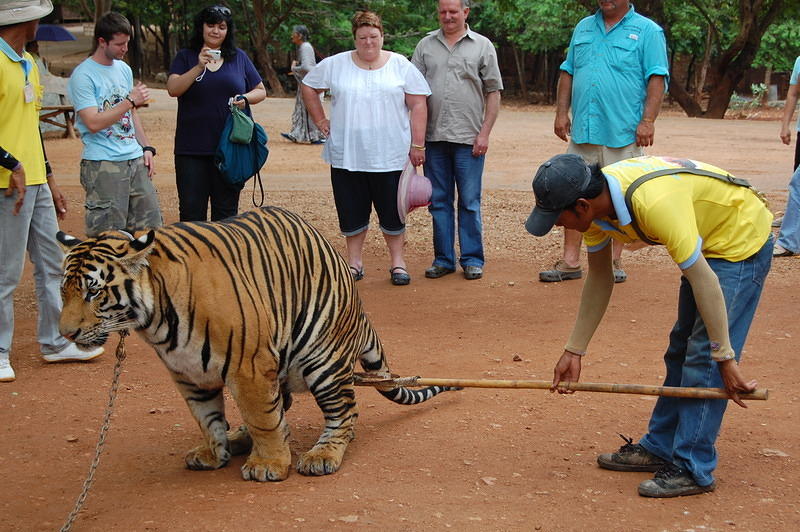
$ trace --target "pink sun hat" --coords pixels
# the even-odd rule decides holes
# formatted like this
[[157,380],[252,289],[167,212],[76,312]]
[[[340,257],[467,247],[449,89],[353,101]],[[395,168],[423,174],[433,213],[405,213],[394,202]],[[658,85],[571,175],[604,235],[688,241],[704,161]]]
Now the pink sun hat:
[[408,160],[406,165],[400,176],[397,201],[398,212],[401,222],[405,223],[406,215],[418,207],[429,206],[432,192],[432,186],[430,181],[427,177],[418,175],[414,166]]

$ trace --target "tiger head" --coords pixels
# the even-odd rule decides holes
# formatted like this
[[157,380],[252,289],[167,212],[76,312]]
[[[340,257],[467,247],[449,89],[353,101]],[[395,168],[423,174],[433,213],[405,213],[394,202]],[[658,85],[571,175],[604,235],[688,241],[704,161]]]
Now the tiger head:
[[107,231],[94,238],[83,241],[59,231],[56,237],[67,253],[64,260],[64,275],[61,286],[63,305],[59,326],[61,334],[81,347],[90,348],[103,345],[111,332],[132,328],[139,328],[146,315],[145,304],[146,295],[142,281],[143,273],[148,265],[148,256],[153,248],[155,233],[151,231],[137,238],[123,231]]

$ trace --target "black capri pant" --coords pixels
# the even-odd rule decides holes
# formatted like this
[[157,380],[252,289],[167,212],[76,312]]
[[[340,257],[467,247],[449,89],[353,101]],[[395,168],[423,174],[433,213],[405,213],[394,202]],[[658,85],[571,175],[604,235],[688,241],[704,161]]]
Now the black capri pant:
[[405,226],[400,219],[397,206],[397,194],[401,170],[385,172],[372,172],[350,171],[339,168],[331,167],[331,180],[340,229],[345,236],[354,236],[368,229],[373,204],[378,217],[382,233],[392,235],[403,234]]

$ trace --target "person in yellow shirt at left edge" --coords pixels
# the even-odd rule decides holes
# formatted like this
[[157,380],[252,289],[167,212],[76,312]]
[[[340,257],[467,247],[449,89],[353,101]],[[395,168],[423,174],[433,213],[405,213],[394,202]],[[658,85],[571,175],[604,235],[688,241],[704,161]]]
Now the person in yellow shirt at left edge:
[[4,251],[0,270],[0,382],[13,381],[16,377],[10,362],[10,354],[14,325],[13,296],[22,274],[26,248],[34,267],[38,313],[37,334],[43,359],[48,362],[92,359],[100,355],[104,350],[81,351],[59,333],[58,324],[61,311],[60,289],[62,252],[55,238],[58,228],[57,218],[63,219],[67,212],[65,199],[59,190],[45,158],[39,127],[39,112],[42,90],[35,61],[24,49],[24,44],[34,39],[39,19],[53,10],[51,0],[0,0],[0,116],[4,117],[0,123],[0,190],[0,248]]

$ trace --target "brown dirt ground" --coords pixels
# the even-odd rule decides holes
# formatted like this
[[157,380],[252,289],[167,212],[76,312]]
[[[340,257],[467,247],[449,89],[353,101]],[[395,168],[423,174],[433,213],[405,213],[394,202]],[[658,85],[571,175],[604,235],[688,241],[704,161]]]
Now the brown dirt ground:
[[[542,391],[464,390],[412,408],[392,404],[367,387],[358,390],[361,413],[357,435],[338,474],[310,479],[295,473],[282,483],[262,484],[240,480],[241,457],[215,472],[191,472],[183,467],[183,453],[199,442],[199,432],[157,357],[137,336],[130,339],[115,411],[96,481],[73,529],[100,531],[154,530],[166,531],[294,529],[475,530],[795,530],[800,526],[798,418],[800,370],[791,358],[798,332],[795,311],[800,262],[792,258],[775,261],[748,343],[742,370],[772,392],[769,401],[731,408],[719,440],[718,490],[713,494],[670,500],[650,500],[638,497],[635,486],[649,475],[611,472],[597,468],[594,456],[622,444],[617,433],[640,437],[655,399],[643,396],[581,393],[567,397]],[[431,260],[431,229],[427,210],[412,213],[408,233],[408,264],[414,281],[407,287],[390,286],[387,256],[379,235],[373,230],[366,247],[367,277],[358,285],[364,304],[386,347],[395,373],[433,377],[548,379],[572,324],[582,281],[551,285],[537,282],[537,273],[559,258],[560,234],[534,239],[521,226],[531,205],[530,179],[536,166],[565,147],[552,133],[553,109],[505,105],[495,129],[486,168],[484,214],[487,261],[484,279],[467,283],[460,274],[429,281],[421,275]],[[17,317],[12,359],[18,379],[0,386],[0,469],[6,479],[0,488],[0,530],[51,530],[60,527],[72,508],[92,459],[114,366],[113,348],[90,364],[43,365],[35,338],[35,299],[29,270],[15,295]],[[659,384],[663,378],[662,354],[675,313],[679,272],[661,249],[651,248],[624,255],[630,280],[616,288],[608,315],[594,339],[583,373],[584,381]],[[697,120],[668,109],[658,121],[655,153],[686,156],[715,163],[767,190],[777,212],[783,206],[792,150],[778,142],[779,124],[773,121]],[[319,147],[292,145],[278,136],[287,127],[293,101],[268,100],[254,109],[271,136],[271,153],[264,173],[268,202],[298,211],[343,248]],[[176,102],[160,90],[141,115],[152,142],[159,149],[157,182],[167,223],[178,219],[171,154]],[[79,140],[48,139],[47,151],[71,206],[64,230],[82,235],[82,191],[78,182]],[[294,456],[312,445],[321,429],[322,418],[309,395],[302,395],[289,413]],[[231,424],[239,423],[239,414],[229,401]],[[249,191],[242,195],[242,209],[250,207]]]

